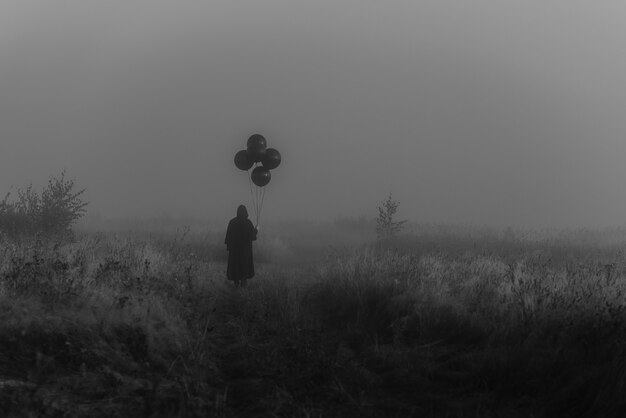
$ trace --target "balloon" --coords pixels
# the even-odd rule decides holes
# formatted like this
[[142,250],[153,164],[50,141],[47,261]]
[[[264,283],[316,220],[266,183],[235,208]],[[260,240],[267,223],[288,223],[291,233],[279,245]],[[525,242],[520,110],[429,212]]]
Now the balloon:
[[250,161],[255,162],[261,162],[265,156],[266,154],[266,147],[259,144],[254,144],[247,147],[247,156]]
[[262,166],[270,170],[274,169],[280,165],[281,161],[281,155],[276,149],[272,148],[268,148],[264,157],[262,160]]
[[258,134],[253,134],[248,138],[247,142],[247,146],[248,148],[253,147],[259,147],[265,149],[267,146],[267,142],[265,138],[262,135]]
[[246,150],[241,150],[235,154],[234,162],[235,162],[236,167],[242,170],[246,171],[250,169],[253,165],[253,161],[252,161],[248,158],[248,154]]
[[252,181],[256,186],[262,187],[266,185],[270,182],[271,178],[271,174],[269,170],[262,166],[258,166],[252,171],[251,176]]

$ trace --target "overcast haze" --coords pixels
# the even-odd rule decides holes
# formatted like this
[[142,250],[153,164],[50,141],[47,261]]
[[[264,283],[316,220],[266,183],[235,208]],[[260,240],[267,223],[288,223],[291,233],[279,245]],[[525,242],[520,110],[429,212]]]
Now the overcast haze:
[[401,202],[400,216],[414,221],[537,226],[597,226],[626,224],[626,54],[626,5],[619,1],[309,1],[45,1],[3,0],[0,4],[0,188],[40,185],[65,168],[89,194],[90,208],[110,217],[169,215],[221,219],[233,216],[238,203],[250,203],[246,174],[234,168],[233,157],[251,133],[260,132],[284,157],[266,191],[264,219],[330,219],[340,216],[375,216],[377,204],[390,192]]

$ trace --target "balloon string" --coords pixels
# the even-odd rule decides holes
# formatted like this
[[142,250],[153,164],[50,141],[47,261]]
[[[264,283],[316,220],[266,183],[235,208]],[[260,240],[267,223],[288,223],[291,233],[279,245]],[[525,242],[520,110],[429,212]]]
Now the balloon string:
[[262,191],[265,190],[261,187],[259,187],[259,197],[257,200],[258,204],[257,209],[258,207],[256,218],[256,222],[257,226],[259,225],[259,221],[261,218],[261,210],[263,210],[263,201],[261,198]]
[[[258,226],[264,201],[265,191],[265,187],[254,186],[254,192],[253,189],[253,183],[250,175],[248,175],[248,179],[252,203],[252,207],[256,221],[256,226]],[[254,162],[254,168],[258,167],[258,162]],[[249,169],[247,173],[250,173]]]
[[255,209],[256,219],[256,225],[258,225],[259,213],[259,188],[257,185],[256,190],[256,205]]
[[[258,221],[258,186],[255,186],[255,205],[254,209],[255,213],[255,219],[257,223]],[[255,168],[259,165],[255,162],[254,164]]]
[[250,175],[248,176],[250,192],[251,195],[252,205],[253,203],[252,207],[255,213],[255,217],[256,215],[256,207],[255,198],[252,185],[252,181]]
[[255,186],[255,200],[254,204],[255,204],[254,208],[255,216],[255,220],[259,219],[258,218],[258,186]]
[[258,226],[259,222],[264,201],[265,191],[266,191],[264,187],[263,187],[261,191],[261,197],[260,201],[259,212],[257,218],[257,224]]

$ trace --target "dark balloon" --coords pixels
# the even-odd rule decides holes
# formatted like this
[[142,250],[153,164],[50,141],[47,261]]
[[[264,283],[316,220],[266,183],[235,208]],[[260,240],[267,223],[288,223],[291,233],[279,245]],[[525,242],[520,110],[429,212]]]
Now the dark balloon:
[[270,182],[271,178],[271,174],[269,170],[262,166],[258,166],[252,171],[251,176],[252,181],[256,186],[262,187],[266,185]]
[[266,154],[266,148],[265,146],[257,145],[253,145],[247,147],[247,157],[250,161],[255,162],[261,162],[265,156]]
[[268,148],[262,162],[263,167],[270,169],[274,169],[280,165],[281,161],[281,155],[276,149],[272,148]]
[[254,134],[248,138],[247,143],[247,147],[249,148],[253,147],[257,147],[265,149],[267,146],[267,142],[265,138],[262,135],[258,134]]
[[253,161],[252,161],[248,158],[248,154],[246,150],[241,150],[235,154],[235,156],[234,160],[235,164],[238,169],[246,171],[250,169],[253,165]]

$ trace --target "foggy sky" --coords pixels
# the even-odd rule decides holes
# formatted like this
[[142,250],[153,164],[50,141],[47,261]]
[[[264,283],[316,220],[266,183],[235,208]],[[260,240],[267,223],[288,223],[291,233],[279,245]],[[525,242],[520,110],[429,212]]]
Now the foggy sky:
[[626,59],[622,49],[626,35],[626,6],[620,1],[363,1],[131,1],[0,1],[0,190],[42,184],[64,168],[87,192],[91,210],[110,216],[189,215],[217,219],[233,217],[237,204],[251,202],[246,174],[234,168],[233,157],[253,132],[262,133],[284,158],[267,188],[263,215],[265,219],[330,219],[340,216],[376,216],[376,205],[390,193],[401,202],[399,217],[416,221],[526,226],[571,226],[624,225],[626,218]]

